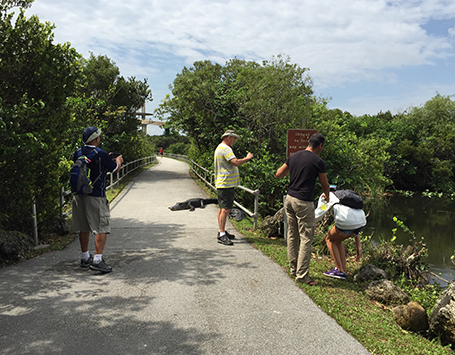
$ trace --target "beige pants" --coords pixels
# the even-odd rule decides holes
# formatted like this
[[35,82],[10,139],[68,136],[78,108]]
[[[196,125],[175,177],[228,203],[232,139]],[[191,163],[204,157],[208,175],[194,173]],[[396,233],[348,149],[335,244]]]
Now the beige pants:
[[301,281],[306,282],[310,280],[309,273],[309,268],[312,248],[312,244],[314,237],[315,226],[314,203],[310,201],[303,201],[288,195],[285,201],[285,208],[288,224],[287,242],[288,256],[291,274],[296,275],[296,281]]

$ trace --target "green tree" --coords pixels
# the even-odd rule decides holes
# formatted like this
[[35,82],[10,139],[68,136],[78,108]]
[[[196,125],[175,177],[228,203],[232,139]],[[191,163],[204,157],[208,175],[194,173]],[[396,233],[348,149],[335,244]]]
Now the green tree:
[[192,139],[194,145],[195,159],[202,159],[205,154],[211,155],[211,150],[216,140],[214,132],[220,132],[236,113],[236,108],[225,95],[227,86],[224,82],[223,78],[224,74],[222,65],[214,64],[209,61],[203,61],[199,62],[195,62],[192,68],[183,68],[182,73],[178,74],[174,81],[172,93],[175,96],[162,104],[160,115],[169,115],[168,121],[168,125],[174,129],[182,132]]
[[396,117],[393,123],[396,134],[394,138],[396,169],[391,174],[396,188],[405,190],[422,191],[428,189],[432,191],[455,192],[455,184],[453,178],[455,171],[455,103],[450,96],[443,96],[439,94],[420,107],[412,107],[404,114]]
[[108,94],[115,83],[120,74],[120,70],[111,59],[103,55],[96,56],[91,52],[89,59],[84,59],[83,64],[83,71],[85,78],[85,82],[80,91],[86,97],[91,97],[104,100],[109,98]]
[[290,58],[280,55],[270,61],[264,61],[262,65],[250,65],[242,69],[237,77],[236,83],[241,116],[249,122],[248,129],[254,131],[259,143],[267,146],[267,150],[275,154],[283,153],[286,144],[287,130],[291,128],[308,128],[307,123],[309,107],[315,103],[313,95],[311,78],[307,74],[307,69],[290,63]]
[[137,117],[136,112],[146,101],[151,99],[151,91],[148,86],[146,78],[142,81],[137,80],[133,77],[126,79],[120,75],[120,70],[111,59],[103,55],[96,56],[92,53],[89,58],[81,60],[83,78],[74,95],[67,102],[73,113],[74,123],[71,128],[72,132],[71,141],[68,142],[65,154],[67,160],[71,160],[73,151],[81,144],[80,135],[84,128],[88,126],[96,126],[102,128],[103,132],[102,148],[108,151],[121,152],[127,162],[144,156],[153,154],[153,148],[145,137],[145,133],[139,131],[140,121]]
[[189,137],[181,135],[176,132],[170,132],[167,130],[168,133],[165,132],[163,135],[151,136],[147,137],[154,146],[155,146],[156,150],[163,148],[165,153],[169,153],[180,154],[184,155],[187,154],[189,146]]
[[[80,56],[69,44],[53,44],[53,26],[48,23],[42,24],[35,15],[27,19],[21,9],[13,25],[13,13],[7,14],[2,11],[0,25],[0,80],[0,138],[2,142],[0,149],[0,180],[3,186],[0,201],[0,228],[13,229],[29,232],[31,228],[30,211],[33,195],[36,199],[40,226],[55,214],[55,208],[59,201],[61,153],[67,134],[67,128],[71,123],[71,116],[65,105],[67,97],[71,96],[81,75],[79,62]],[[30,2],[17,2],[22,4]]]
[[[256,155],[255,159],[240,170],[243,181],[251,188],[259,188],[266,200],[262,205],[264,214],[270,210],[277,199],[281,200],[283,183],[277,181],[273,174],[261,174],[262,169],[272,172],[284,157],[286,149],[286,129],[301,127],[308,106],[316,101],[312,98],[311,81],[305,70],[289,63],[289,58],[279,56],[271,61],[266,61],[261,64],[237,59],[230,60],[223,66],[206,61],[194,63],[193,67],[184,69],[174,80],[171,98],[167,98],[156,112],[158,118],[168,117],[167,126],[184,133],[192,140],[188,155],[203,166],[213,167],[213,153],[220,140],[222,133],[229,128],[234,129],[243,137],[236,142],[235,151],[238,156],[244,156],[250,150]],[[276,185],[280,187],[272,190],[277,192],[272,194],[269,187]]]
[[34,0],[2,0],[0,4],[0,16],[5,17],[3,16],[7,16],[7,12],[13,8],[15,7],[19,7],[25,9],[29,7],[30,7]]

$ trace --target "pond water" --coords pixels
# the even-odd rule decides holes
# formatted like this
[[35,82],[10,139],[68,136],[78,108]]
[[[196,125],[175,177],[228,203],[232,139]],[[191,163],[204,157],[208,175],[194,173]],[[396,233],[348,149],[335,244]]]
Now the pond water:
[[[393,220],[394,215],[405,224],[410,230],[414,232],[417,240],[423,237],[428,250],[428,256],[425,260],[430,267],[430,271],[438,275],[449,282],[455,279],[455,266],[451,260],[451,256],[455,254],[455,235],[453,226],[455,222],[455,202],[448,199],[422,197],[420,196],[409,197],[399,196],[394,196],[387,199],[384,204],[378,207],[372,207],[364,206],[365,213],[370,212],[368,219],[368,223],[365,229],[365,233],[372,233],[374,242],[380,239],[389,240],[393,237],[392,229],[397,228],[396,239],[397,244],[409,245],[409,234],[404,232]],[[445,287],[446,283],[436,278],[435,281]]]

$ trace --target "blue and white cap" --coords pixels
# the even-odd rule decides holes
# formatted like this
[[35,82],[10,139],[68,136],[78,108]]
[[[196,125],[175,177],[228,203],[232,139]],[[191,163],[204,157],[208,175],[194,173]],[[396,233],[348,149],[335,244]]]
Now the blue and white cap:
[[102,131],[93,126],[91,126],[86,128],[85,128],[81,138],[83,143],[86,144],[92,141],[101,135]]

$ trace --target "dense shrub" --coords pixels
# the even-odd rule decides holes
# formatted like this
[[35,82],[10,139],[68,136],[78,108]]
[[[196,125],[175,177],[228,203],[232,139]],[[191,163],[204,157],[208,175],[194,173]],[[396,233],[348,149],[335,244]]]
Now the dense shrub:
[[22,259],[33,247],[33,239],[29,235],[16,231],[5,231],[0,228],[0,265],[5,264],[13,263],[18,261]]

